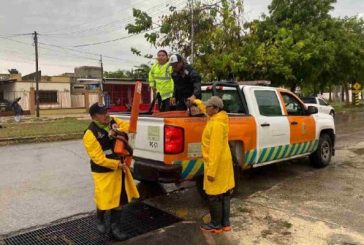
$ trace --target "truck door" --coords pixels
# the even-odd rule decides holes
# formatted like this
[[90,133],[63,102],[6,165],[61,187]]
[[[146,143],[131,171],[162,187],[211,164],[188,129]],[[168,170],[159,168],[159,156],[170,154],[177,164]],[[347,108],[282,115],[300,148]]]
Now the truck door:
[[[287,145],[289,145],[289,123],[284,113],[284,111],[279,100],[278,92],[273,88],[255,87],[251,87],[249,94],[255,96],[251,101],[247,100],[248,106],[249,108],[253,108],[255,112],[257,125],[257,139],[258,151],[256,155],[255,161],[253,166],[265,165],[266,163],[284,158],[285,151],[287,151]],[[256,104],[254,101],[255,98]]]
[[314,149],[315,145],[315,120],[313,116],[307,114],[304,106],[302,102],[293,94],[286,91],[281,91],[280,93],[285,104],[285,108],[290,126],[290,140],[291,150],[287,157],[292,157],[298,155],[306,154]]

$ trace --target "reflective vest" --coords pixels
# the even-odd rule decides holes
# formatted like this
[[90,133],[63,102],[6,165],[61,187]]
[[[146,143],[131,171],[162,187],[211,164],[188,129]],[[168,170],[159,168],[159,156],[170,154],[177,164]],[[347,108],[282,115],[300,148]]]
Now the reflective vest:
[[163,101],[164,100],[173,97],[174,88],[174,84],[173,80],[171,76],[172,71],[172,67],[167,63],[163,65],[158,64],[160,63],[155,63],[151,68],[150,72],[149,73],[149,83],[150,87],[155,88],[160,95]]

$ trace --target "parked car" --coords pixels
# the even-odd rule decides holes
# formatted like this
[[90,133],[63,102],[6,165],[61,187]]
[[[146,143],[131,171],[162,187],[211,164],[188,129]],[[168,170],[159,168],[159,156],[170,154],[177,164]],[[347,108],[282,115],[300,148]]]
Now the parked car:
[[300,99],[308,106],[313,106],[317,107],[319,112],[322,113],[329,114],[334,117],[335,117],[335,111],[333,107],[327,103],[324,99],[317,97],[305,97]]
[[0,111],[11,111],[11,102],[7,101],[9,100],[2,99],[4,100],[0,100]]

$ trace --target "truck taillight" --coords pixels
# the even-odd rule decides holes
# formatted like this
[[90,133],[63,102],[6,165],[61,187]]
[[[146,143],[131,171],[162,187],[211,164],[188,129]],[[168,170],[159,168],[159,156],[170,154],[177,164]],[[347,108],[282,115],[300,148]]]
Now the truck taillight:
[[167,154],[177,154],[183,152],[184,146],[184,132],[183,128],[174,126],[165,126],[164,129],[164,152]]

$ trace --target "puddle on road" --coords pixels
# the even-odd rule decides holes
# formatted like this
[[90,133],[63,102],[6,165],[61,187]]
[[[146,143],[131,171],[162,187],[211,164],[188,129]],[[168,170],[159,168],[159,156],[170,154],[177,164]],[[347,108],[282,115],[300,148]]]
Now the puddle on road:
[[364,155],[364,148],[359,148],[361,149],[352,149],[350,150],[358,155]]

